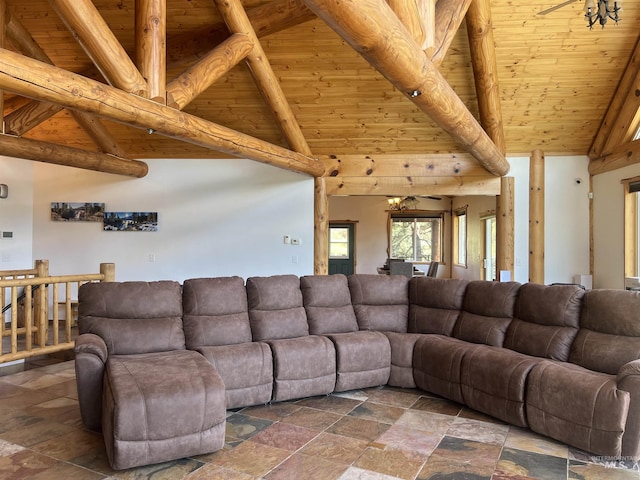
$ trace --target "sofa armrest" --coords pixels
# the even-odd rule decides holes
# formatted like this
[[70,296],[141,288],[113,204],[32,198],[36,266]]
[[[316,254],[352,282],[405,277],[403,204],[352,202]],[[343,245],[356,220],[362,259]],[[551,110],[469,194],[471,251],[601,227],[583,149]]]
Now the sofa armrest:
[[105,366],[108,356],[108,351],[105,343],[102,338],[94,334],[82,334],[77,337],[74,350],[75,354],[75,370],[79,405],[83,424],[88,430],[101,431],[103,381]]
[[616,379],[618,389],[628,392],[630,396],[629,410],[623,439],[622,450],[622,456],[632,458],[640,458],[640,358],[629,362],[622,366],[617,372]]
[[89,333],[82,334],[77,337],[75,342],[74,351],[76,354],[83,353],[95,355],[105,364],[108,356],[108,350],[104,341],[100,336]]

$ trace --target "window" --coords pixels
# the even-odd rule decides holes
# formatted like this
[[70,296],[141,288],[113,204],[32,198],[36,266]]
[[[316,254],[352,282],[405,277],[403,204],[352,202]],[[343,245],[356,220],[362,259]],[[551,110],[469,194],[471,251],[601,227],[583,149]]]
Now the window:
[[349,227],[332,227],[329,230],[329,258],[334,259],[345,259],[349,258]]
[[632,179],[622,180],[625,186],[624,221],[624,242],[625,276],[630,277],[640,276],[640,176]]
[[389,257],[401,259],[417,263],[428,263],[433,261],[442,262],[443,226],[444,212],[415,212],[394,212],[389,214]]
[[455,265],[467,267],[467,206],[454,210],[453,221],[453,260]]

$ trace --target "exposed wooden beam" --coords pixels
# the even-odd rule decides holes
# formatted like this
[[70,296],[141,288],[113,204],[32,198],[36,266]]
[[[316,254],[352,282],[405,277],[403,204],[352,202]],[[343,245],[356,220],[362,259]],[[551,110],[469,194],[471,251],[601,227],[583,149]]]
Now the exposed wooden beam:
[[491,139],[503,155],[506,153],[505,138],[503,126],[498,77],[498,72],[493,35],[490,0],[473,0],[466,14],[467,28],[475,84],[479,107],[480,123]]
[[221,126],[214,123],[103,84],[99,82],[29,58],[5,49],[0,49],[0,88],[21,95],[63,105],[64,107],[98,115],[124,124],[154,132],[172,138],[290,170],[320,177],[324,172],[324,167],[320,161]]
[[228,38],[167,85],[167,104],[181,110],[216,81],[246,57],[252,51],[254,44],[246,34],[235,33]]
[[136,58],[138,69],[147,82],[147,97],[161,103],[166,103],[166,0],[136,0],[135,5]]
[[[7,9],[6,0],[0,0],[0,48],[6,48],[6,37]],[[5,132],[4,105],[4,92],[0,90],[0,134]]]
[[413,39],[384,0],[304,0],[307,5],[395,86],[467,150],[494,176],[505,175],[509,169],[508,162],[455,92]]
[[[99,120],[81,112],[72,112],[73,117],[80,126],[96,144],[102,152],[122,157],[127,157],[109,131],[101,124]],[[7,31],[8,36],[18,49],[28,56],[45,63],[53,65],[53,61],[49,57],[17,19],[8,13]],[[23,129],[10,130],[20,135],[49,118],[60,110],[59,106],[48,104],[39,105],[31,103],[24,106],[26,110],[20,113],[16,112],[16,118],[11,119],[15,126],[19,121]]]
[[611,153],[599,159],[593,160],[589,163],[588,171],[591,175],[595,175],[611,171],[631,165],[640,163],[640,140],[634,140],[620,146]]
[[256,35],[248,17],[240,0],[214,0],[226,24],[232,32],[246,34],[253,44],[253,50],[247,55],[246,60],[257,84],[267,104],[273,113],[276,120],[290,147],[294,150],[310,157],[311,151],[303,135],[299,125],[281,88],[278,80]]
[[[301,0],[274,0],[264,5],[247,10],[247,15],[256,35],[260,38],[314,19],[316,18],[315,14],[308,9]],[[196,59],[208,54],[212,47],[219,44],[228,37],[228,32],[223,22],[205,26],[201,30],[187,32],[169,37],[167,44],[167,62],[171,66],[190,64]]]
[[110,84],[124,91],[144,96],[147,91],[147,83],[94,5],[90,0],[49,0],[51,5],[105,78]]
[[435,66],[439,67],[442,63],[451,44],[458,30],[464,19],[472,0],[437,0],[435,11],[435,27],[434,50],[431,59]]
[[589,157],[593,160],[607,156],[619,147],[632,139],[640,121],[640,35],[632,54],[599,129],[589,151]]
[[433,47],[434,43],[435,21],[435,0],[388,0],[386,1],[423,51]]
[[379,177],[323,177],[326,182],[326,191],[328,195],[387,195],[391,196],[404,195],[451,195],[455,196],[466,195],[498,195],[500,191],[500,177],[488,175],[484,177]]
[[83,150],[66,146],[6,135],[0,135],[0,154],[16,158],[24,159],[59,165],[70,166],[95,171],[135,177],[144,177],[148,172],[148,167],[144,162],[116,157],[111,155]]
[[362,155],[319,156],[319,159],[325,164],[325,177],[369,177],[373,178],[386,177],[404,177],[408,178],[427,177],[471,177],[476,176],[487,177],[487,171],[469,154],[463,153],[459,154],[398,154]]
[[5,133],[20,136],[24,134],[45,120],[56,114],[64,108],[60,106],[45,102],[34,101],[30,101],[26,105],[13,111],[5,117]]

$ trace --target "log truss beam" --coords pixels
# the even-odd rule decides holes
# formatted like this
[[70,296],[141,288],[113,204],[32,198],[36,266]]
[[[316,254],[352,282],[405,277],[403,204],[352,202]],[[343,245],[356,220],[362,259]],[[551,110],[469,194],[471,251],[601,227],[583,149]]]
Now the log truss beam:
[[630,144],[634,134],[640,125],[640,36],[639,36],[634,50],[603,120],[589,151],[589,156],[591,160],[590,170],[602,171],[605,163],[619,164],[628,162],[629,158],[625,159],[627,151],[635,149]]
[[246,58],[250,70],[265,100],[275,117],[278,124],[288,143],[292,149],[311,157],[311,151],[277,79],[240,0],[214,0],[222,16],[230,31],[247,35],[253,44],[253,48]]
[[321,176],[324,172],[324,167],[320,161],[224,127],[197,117],[70,72],[23,56],[5,49],[0,49],[0,88],[24,96],[62,105],[67,108],[93,114],[118,122],[193,144],[313,176]]
[[166,0],[136,0],[135,7],[136,53],[136,60],[140,73],[146,79],[148,98],[161,103],[166,103]]
[[411,36],[384,0],[351,0],[347,1],[329,0],[305,0],[306,5],[321,18],[386,78],[466,149],[493,175],[500,176],[508,173],[509,165],[504,155],[488,136],[474,117]]

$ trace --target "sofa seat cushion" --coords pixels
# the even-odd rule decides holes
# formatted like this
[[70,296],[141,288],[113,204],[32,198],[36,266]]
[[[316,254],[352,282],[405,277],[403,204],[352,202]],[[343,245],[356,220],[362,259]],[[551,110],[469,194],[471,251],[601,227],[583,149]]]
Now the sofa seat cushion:
[[461,370],[461,387],[464,403],[474,409],[514,425],[522,427],[528,427],[525,411],[525,389],[527,382],[527,378],[533,367],[542,360],[505,349],[496,347],[480,346],[482,347],[467,352],[462,359]]
[[239,277],[219,277],[217,278],[201,278],[184,280],[183,289],[183,307],[184,311],[183,320],[187,348],[192,350],[202,346],[214,346],[244,343],[253,341],[249,322],[247,296],[243,280]]
[[334,391],[336,380],[336,354],[332,341],[322,336],[307,336],[298,338],[273,340],[268,342],[272,351],[274,366],[274,382],[273,401],[281,401],[311,396],[328,394]]
[[417,387],[428,392],[433,393],[462,404],[464,403],[461,387],[461,368],[463,357],[481,346],[454,338],[438,335],[423,335],[416,341],[413,353],[414,380]]
[[330,334],[326,336],[334,343],[336,354],[336,368],[337,374],[335,391],[339,392],[382,385],[387,383],[390,375],[391,349],[387,338],[382,332],[364,331]]
[[617,388],[614,376],[588,370],[572,364],[554,362],[545,360],[534,367],[529,377],[526,399],[526,409],[530,427],[533,431],[546,435],[570,445],[598,455],[617,456],[621,454],[622,442],[629,405],[629,394]]
[[226,414],[224,384],[212,365],[200,353],[187,350],[123,356],[111,356],[107,361],[104,380],[102,427],[108,459],[114,470],[162,462],[194,455],[209,453],[220,449],[224,444]]
[[226,392],[226,405],[228,409],[268,403],[271,399],[273,386],[273,364],[271,350],[268,344],[261,342],[246,343],[223,346],[204,346],[197,349],[215,368],[224,383]]
[[388,339],[391,349],[391,366],[389,379],[387,383],[391,386],[405,388],[416,388],[414,377],[413,366],[413,353],[416,342],[424,335],[414,333],[383,332]]
[[356,315],[358,325],[360,330],[392,331],[397,332],[407,332],[408,312],[408,289],[409,279],[401,275],[354,274],[348,277],[348,283],[350,291],[352,304]]

